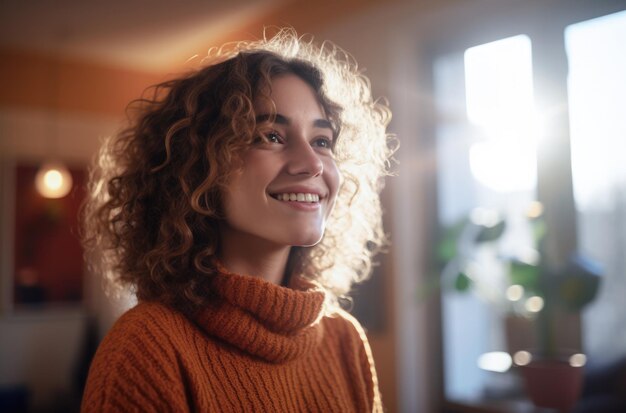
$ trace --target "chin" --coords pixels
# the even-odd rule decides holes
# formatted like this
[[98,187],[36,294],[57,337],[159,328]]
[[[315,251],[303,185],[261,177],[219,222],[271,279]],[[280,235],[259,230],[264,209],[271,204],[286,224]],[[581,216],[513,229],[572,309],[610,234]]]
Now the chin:
[[311,247],[317,244],[322,240],[323,236],[323,231],[313,231],[309,233],[302,233],[298,234],[291,238],[289,244],[292,246],[307,247]]

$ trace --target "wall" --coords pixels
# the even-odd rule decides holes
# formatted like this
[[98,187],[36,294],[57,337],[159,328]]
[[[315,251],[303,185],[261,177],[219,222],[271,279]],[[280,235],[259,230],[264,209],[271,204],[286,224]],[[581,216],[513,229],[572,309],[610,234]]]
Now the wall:
[[0,386],[11,386],[27,384],[32,392],[32,407],[50,406],[61,397],[68,399],[74,396],[74,373],[77,367],[86,324],[86,312],[80,309],[58,309],[45,312],[36,311],[0,318]]
[[[104,67],[88,63],[27,54],[0,49],[0,167],[7,168],[15,161],[37,163],[53,157],[74,166],[87,167],[103,138],[114,133],[123,124],[125,103],[139,95],[146,86],[160,80],[160,76],[138,73],[112,67]],[[123,307],[117,307],[103,296],[100,280],[94,277],[87,277],[85,285],[85,302],[84,306],[12,311],[10,298],[12,287],[8,276],[11,271],[11,252],[8,247],[12,224],[10,216],[11,202],[4,182],[0,187],[3,195],[0,210],[2,214],[2,269],[0,327],[0,386],[27,384],[32,392],[31,408],[49,407],[63,402],[70,408],[75,394],[76,370],[79,366],[89,315],[97,313],[101,332],[106,331]],[[58,80],[58,90],[53,86],[52,79]]]

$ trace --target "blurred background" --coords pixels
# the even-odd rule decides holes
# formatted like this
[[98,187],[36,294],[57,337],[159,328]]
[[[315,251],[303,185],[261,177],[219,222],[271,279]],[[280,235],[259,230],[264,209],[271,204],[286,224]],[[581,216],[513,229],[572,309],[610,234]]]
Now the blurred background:
[[[354,311],[368,330],[385,406],[389,412],[541,412],[531,404],[518,370],[529,362],[523,357],[548,343],[585,372],[585,387],[576,411],[619,411],[626,389],[623,361],[626,354],[626,35],[626,1],[611,0],[340,0],[194,1],[141,0],[93,2],[72,0],[0,1],[0,9],[0,412],[76,412],[89,361],[99,340],[133,300],[105,298],[99,276],[86,270],[76,236],[76,212],[83,196],[87,168],[103,137],[113,134],[124,124],[126,104],[151,85],[196,67],[209,49],[229,41],[260,38],[265,26],[289,26],[320,41],[329,40],[350,52],[371,80],[374,96],[388,99],[394,116],[389,130],[400,139],[398,176],[389,179],[384,193],[385,225],[393,243],[370,280],[356,291]],[[555,307],[547,324],[537,321]]]

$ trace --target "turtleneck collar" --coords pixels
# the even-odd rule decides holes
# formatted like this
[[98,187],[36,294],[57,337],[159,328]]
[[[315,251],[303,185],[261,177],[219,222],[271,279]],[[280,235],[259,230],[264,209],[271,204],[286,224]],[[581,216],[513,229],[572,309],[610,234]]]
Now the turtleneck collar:
[[321,317],[325,298],[324,292],[297,276],[292,277],[289,287],[280,286],[256,277],[234,274],[221,267],[219,272],[211,278],[208,285],[211,296],[209,303],[194,317],[199,326],[208,334],[224,341],[251,355],[276,363],[291,361],[310,352],[321,341],[322,327],[318,321]]

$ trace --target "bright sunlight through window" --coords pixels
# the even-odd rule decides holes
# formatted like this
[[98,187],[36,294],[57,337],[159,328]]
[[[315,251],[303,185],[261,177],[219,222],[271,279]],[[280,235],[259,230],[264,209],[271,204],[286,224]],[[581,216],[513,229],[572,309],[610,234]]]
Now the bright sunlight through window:
[[624,78],[626,71],[626,56],[624,45],[626,38],[626,11],[570,26],[565,32],[566,47],[569,61],[568,91],[570,96],[570,119],[572,146],[572,169],[574,181],[574,192],[579,210],[585,210],[592,206],[596,209],[610,209],[616,201],[611,198],[620,195],[616,188],[626,188],[626,169],[624,165],[626,157],[626,85]]
[[475,142],[470,149],[470,166],[473,176],[482,184],[495,191],[502,192],[528,191],[534,189],[536,184],[536,127],[533,92],[531,42],[527,36],[519,35],[467,49],[464,56],[465,66],[466,107],[468,120],[477,130],[479,141]]

